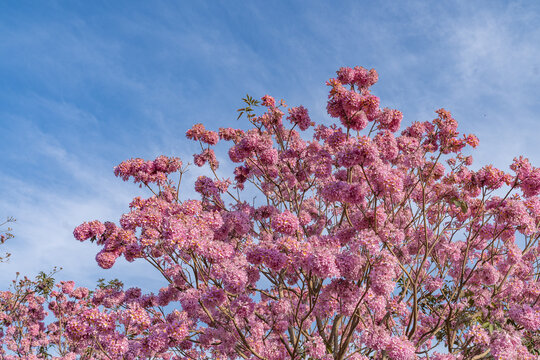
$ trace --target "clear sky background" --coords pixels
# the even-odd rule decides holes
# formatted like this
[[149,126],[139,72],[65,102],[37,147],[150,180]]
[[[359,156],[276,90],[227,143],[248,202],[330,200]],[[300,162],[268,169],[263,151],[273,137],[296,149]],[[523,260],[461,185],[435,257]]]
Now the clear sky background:
[[[258,98],[267,93],[294,106],[304,104],[314,120],[331,123],[326,111],[327,88],[325,82],[339,67],[359,65],[379,71],[379,81],[372,90],[381,98],[382,105],[403,111],[405,124],[433,119],[435,110],[442,107],[451,111],[460,123],[461,132],[476,134],[481,141],[475,156],[475,167],[491,163],[506,169],[514,157],[521,154],[529,157],[534,165],[540,165],[540,115],[540,3],[535,1],[243,1],[1,1],[0,5],[0,217],[15,216],[14,239],[0,247],[0,251],[13,253],[8,264],[0,264],[0,289],[5,289],[17,271],[30,276],[61,266],[57,279],[72,280],[92,288],[99,277],[120,278],[128,285],[154,290],[165,284],[144,262],[130,264],[120,260],[111,271],[99,269],[94,259],[99,247],[89,243],[80,243],[71,236],[74,227],[86,220],[118,220],[133,196],[147,196],[145,192],[114,177],[113,167],[131,156],[152,159],[161,154],[181,157],[186,163],[197,150],[196,144],[185,140],[185,131],[195,123],[203,122],[210,128],[243,126],[235,119],[245,93]],[[184,183],[183,194],[190,195],[195,169]]]

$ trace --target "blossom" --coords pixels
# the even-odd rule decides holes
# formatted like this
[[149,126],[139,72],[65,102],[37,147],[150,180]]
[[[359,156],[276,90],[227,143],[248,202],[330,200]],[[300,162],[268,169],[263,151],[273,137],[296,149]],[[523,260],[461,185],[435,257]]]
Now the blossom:
[[338,153],[338,162],[340,166],[346,167],[350,167],[355,165],[368,166],[372,164],[376,159],[379,154],[376,147],[370,138],[363,136],[355,141],[355,142],[345,147],[342,151]]
[[451,354],[443,354],[436,352],[433,355],[432,359],[435,360],[458,360],[458,359],[455,355]]
[[337,72],[339,82],[343,84],[350,84],[354,82],[356,73],[352,68],[348,67],[341,67]]
[[132,159],[123,162],[114,168],[115,175],[126,181],[131,177],[133,177],[135,183],[140,183],[147,184],[151,183],[164,184],[167,179],[167,175],[175,172],[181,168],[182,164],[179,158],[168,158],[163,156],[159,156],[153,161],[146,161],[140,158]]
[[516,360],[520,359],[519,355],[524,349],[520,339],[514,335],[506,332],[501,331],[497,331],[492,335],[489,347],[492,355],[495,360]]
[[105,227],[102,223],[96,220],[90,222],[86,222],[76,227],[73,233],[75,238],[80,241],[84,241],[90,238],[95,237],[101,236],[105,231]]
[[262,105],[265,106],[270,107],[274,107],[275,105],[275,100],[272,96],[268,95],[264,95],[261,99],[262,101]]
[[468,333],[466,335],[467,339],[471,339],[474,343],[485,346],[489,344],[490,340],[490,338],[488,332],[479,325],[473,325],[470,329]]
[[510,309],[509,314],[510,318],[520,325],[526,329],[532,331],[537,331],[540,327],[540,306],[531,307],[530,305],[520,305],[514,304]]
[[414,344],[407,340],[395,337],[391,337],[385,344],[385,348],[388,355],[391,360],[412,360],[416,358],[415,353],[415,349]]
[[291,108],[289,110],[289,115],[287,118],[291,123],[296,124],[297,124],[302,131],[306,130],[311,124],[311,120],[309,117],[307,109],[302,106]]
[[99,266],[105,269],[108,269],[112,267],[118,257],[117,253],[113,251],[107,251],[101,250],[96,256],[96,260]]
[[296,215],[289,211],[290,210],[286,210],[280,214],[273,216],[272,221],[272,225],[273,229],[284,234],[291,235],[295,234],[299,227],[299,221]]
[[398,145],[397,147],[397,142],[392,132],[386,130],[381,132],[380,132],[375,136],[374,141],[383,159],[387,160],[391,160],[395,159],[399,152]]
[[363,88],[367,88],[375,84],[378,80],[378,74],[375,69],[368,70],[364,68],[359,66],[355,66],[354,71],[354,82],[358,87]]
[[339,276],[339,270],[336,264],[335,255],[330,249],[324,248],[317,248],[312,254],[308,255],[305,261],[306,267],[312,271],[315,275],[321,278],[330,278],[334,277]]
[[495,267],[488,263],[486,263],[482,266],[481,266],[477,273],[478,279],[478,281],[482,284],[488,285],[492,285],[496,284],[499,279],[500,275],[498,271]]
[[205,149],[199,154],[194,154],[194,161],[195,165],[201,167],[208,162],[212,169],[216,170],[219,166],[219,162],[216,157],[213,149]]
[[402,113],[398,110],[394,110],[385,108],[380,114],[376,121],[378,122],[379,128],[388,130],[391,132],[396,132],[399,128],[403,117]]

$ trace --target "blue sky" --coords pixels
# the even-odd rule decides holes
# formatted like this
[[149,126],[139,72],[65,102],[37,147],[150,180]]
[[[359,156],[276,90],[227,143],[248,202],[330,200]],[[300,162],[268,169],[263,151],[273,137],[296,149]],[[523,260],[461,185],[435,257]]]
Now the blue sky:
[[[176,2],[98,1],[41,2],[5,1],[0,6],[0,216],[16,216],[15,237],[2,249],[13,254],[9,263],[0,265],[0,288],[5,288],[17,271],[31,276],[59,265],[65,269],[56,278],[76,280],[80,285],[93,286],[97,277],[120,278],[129,286],[136,285],[151,289],[161,286],[145,264],[119,262],[111,271],[100,270],[93,259],[98,248],[89,243],[78,243],[72,236],[73,227],[86,220],[118,220],[133,196],[144,195],[136,186],[124,183],[113,175],[112,168],[123,160],[133,157],[153,158],[161,154],[179,156],[188,162],[197,148],[183,136],[193,123],[203,122],[210,128],[242,126],[236,119],[236,110],[246,92],[257,98],[268,93],[293,105],[304,104],[314,120],[330,123],[325,108],[327,96],[326,80],[340,67],[359,65],[379,71],[379,82],[372,91],[381,98],[382,105],[403,110],[406,123],[433,119],[435,110],[444,107],[453,113],[465,133],[474,132],[480,139],[475,166],[491,163],[507,169],[513,157],[522,153],[539,166],[540,156],[537,137],[540,132],[538,111],[540,88],[540,3],[531,1],[450,1],[446,2],[348,1],[332,2],[324,1],[180,1]],[[197,173],[194,168],[183,187],[187,197],[192,193],[190,182]]]

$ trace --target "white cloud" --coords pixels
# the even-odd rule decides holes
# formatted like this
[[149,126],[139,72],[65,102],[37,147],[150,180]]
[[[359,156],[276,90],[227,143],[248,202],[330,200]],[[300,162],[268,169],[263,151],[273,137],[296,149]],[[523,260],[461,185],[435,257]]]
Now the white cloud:
[[50,184],[15,178],[7,175],[0,176],[3,185],[0,191],[3,200],[0,204],[0,213],[17,217],[17,222],[13,225],[15,238],[11,239],[2,246],[2,251],[12,253],[10,261],[2,266],[0,280],[2,284],[8,284],[15,276],[15,271],[25,275],[34,276],[40,271],[49,271],[56,266],[62,267],[63,271],[58,274],[56,278],[66,280],[71,279],[82,285],[92,286],[99,277],[117,277],[133,281],[137,277],[141,278],[143,283],[150,284],[147,276],[148,270],[144,263],[129,264],[129,274],[125,270],[126,265],[121,263],[114,270],[105,271],[98,268],[94,258],[99,248],[89,243],[80,243],[73,238],[73,228],[82,222],[95,219],[117,221],[122,213],[128,211],[128,204],[134,194],[135,187],[124,183],[112,175],[112,166],[104,168],[102,158],[92,163],[86,162],[76,155],[71,154],[49,135],[39,132],[35,127],[30,135],[35,140],[33,144],[34,150],[63,170],[61,176],[67,176],[72,186],[51,186]]
[[481,141],[479,156],[479,162],[485,163],[491,162],[506,169],[514,156],[524,154],[532,159],[537,165],[540,160],[536,135],[540,130],[536,109],[539,103],[537,94],[540,90],[540,68],[538,62],[540,55],[540,30],[530,24],[536,16],[527,9],[509,5],[504,13],[497,8],[474,12],[455,21],[448,21],[448,55],[455,63],[454,72],[448,73],[441,79],[450,85],[450,101],[457,107],[468,130],[476,132]]

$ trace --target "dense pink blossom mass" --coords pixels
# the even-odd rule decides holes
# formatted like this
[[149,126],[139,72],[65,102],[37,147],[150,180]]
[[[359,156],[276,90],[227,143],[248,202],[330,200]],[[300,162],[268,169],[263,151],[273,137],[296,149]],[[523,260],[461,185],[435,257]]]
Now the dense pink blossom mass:
[[[415,122],[401,130],[402,112],[380,107],[380,99],[369,90],[379,77],[375,69],[341,68],[327,83],[330,89],[327,110],[336,123],[327,127],[313,120],[303,105],[286,109],[285,103],[265,94],[260,102],[248,96],[241,111],[252,125],[248,130],[222,128],[215,132],[198,123],[186,132],[188,138],[199,143],[202,151],[194,156],[195,166],[207,166],[209,176],[200,176],[193,185],[200,198],[180,201],[180,178],[186,168],[178,158],[161,156],[154,160],[130,159],[115,167],[115,175],[125,180],[132,179],[148,190],[147,197],[135,197],[117,223],[89,221],[74,229],[75,239],[95,242],[100,248],[95,261],[103,268],[110,269],[121,256],[128,261],[143,260],[152,264],[164,287],[156,294],[145,294],[138,288],[124,289],[120,282],[102,283],[93,291],[75,286],[74,282],[16,281],[11,291],[0,292],[1,358],[126,359],[221,359],[414,360],[540,359],[540,283],[539,279],[540,171],[521,156],[515,159],[508,173],[488,165],[473,171],[470,150],[479,144],[475,135],[460,135],[457,121],[444,109],[437,110],[433,121]],[[233,174],[222,178],[213,146],[229,141],[229,159],[236,164]]]

